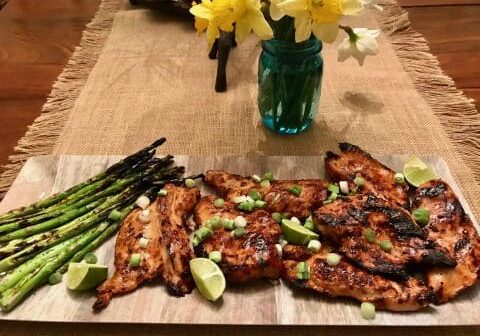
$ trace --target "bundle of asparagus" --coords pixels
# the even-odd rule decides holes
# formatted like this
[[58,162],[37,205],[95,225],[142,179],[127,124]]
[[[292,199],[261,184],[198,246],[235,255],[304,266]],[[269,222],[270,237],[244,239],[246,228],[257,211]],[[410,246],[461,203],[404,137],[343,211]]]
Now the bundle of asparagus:
[[53,273],[66,271],[69,263],[81,261],[86,254],[94,250],[116,232],[124,217],[134,208],[136,199],[143,194],[150,198],[155,198],[158,191],[167,181],[179,181],[184,172],[184,167],[174,166],[173,157],[169,155],[161,158],[155,158],[156,148],[164,143],[165,139],[161,138],[149,146],[115,164],[103,172],[63,192],[51,196],[28,206],[10,211],[0,216],[0,308],[4,311],[11,310],[37,288],[46,282]]

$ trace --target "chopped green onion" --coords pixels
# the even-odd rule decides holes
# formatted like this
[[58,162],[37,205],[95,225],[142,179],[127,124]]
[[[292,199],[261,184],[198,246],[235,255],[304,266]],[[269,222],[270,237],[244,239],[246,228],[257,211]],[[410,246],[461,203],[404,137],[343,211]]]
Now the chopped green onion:
[[324,205],[327,205],[332,203],[332,200],[327,200],[329,199],[325,200],[321,203]]
[[311,231],[315,231],[313,230],[315,229],[313,221],[306,221],[304,225],[305,228]]
[[316,240],[310,240],[307,246],[307,249],[312,252],[315,253],[319,252],[321,247],[321,245],[320,241]]
[[266,204],[266,202],[261,200],[256,200],[254,204],[254,207],[260,209],[264,208]]
[[353,181],[356,186],[360,187],[365,185],[365,179],[363,177],[359,176],[358,176],[356,177],[355,177]]
[[283,236],[281,236],[279,240],[279,244],[283,247],[282,248],[286,246],[287,244],[288,246],[288,241],[283,238]]
[[146,248],[148,246],[149,240],[147,238],[143,237],[139,239],[139,246],[142,248]]
[[375,319],[376,312],[375,305],[369,302],[363,302],[361,305],[360,309],[361,315],[364,319],[371,320]]
[[306,280],[310,278],[310,269],[309,265],[305,262],[299,262],[297,265],[297,279],[302,280]]
[[364,228],[363,234],[364,238],[370,243],[374,243],[376,240],[376,233],[370,228],[366,228],[365,230]]
[[252,179],[253,181],[258,183],[262,181],[260,180],[262,180],[260,176],[256,175],[252,175]]
[[49,284],[51,285],[55,285],[60,283],[61,281],[62,283],[62,274],[59,272],[53,272],[55,273],[51,274],[48,280]]
[[223,218],[222,221],[222,225],[225,229],[229,230],[233,230],[235,227],[234,220],[227,218]]
[[207,227],[202,227],[200,228],[194,232],[194,243],[197,242],[197,245],[201,242],[207,238],[211,237],[213,234],[212,230],[211,230]]
[[243,202],[239,204],[238,204],[237,208],[240,210],[248,212],[250,212],[252,211],[254,207],[254,203],[250,202]]
[[222,258],[222,255],[220,251],[211,251],[208,256],[208,258],[216,263],[217,263],[221,262]]
[[215,198],[214,205],[215,207],[220,208],[224,207],[225,201],[221,198],[217,198],[216,200]]
[[135,204],[139,207],[143,209],[145,209],[149,206],[150,202],[150,199],[146,196],[144,195],[140,195],[136,200]]
[[281,244],[275,244],[275,248],[277,253],[280,258],[282,257],[283,252],[283,248]]
[[332,192],[328,198],[328,200],[329,200],[333,201],[337,199],[338,195],[337,193]]
[[274,213],[272,213],[272,217],[277,223],[281,223],[281,222],[283,218],[281,214],[276,212]]
[[140,253],[133,253],[130,258],[128,266],[131,267],[138,267],[141,263],[142,254]]
[[209,223],[209,228],[213,229],[214,230],[219,229],[222,225],[221,220],[218,216],[214,216],[208,221]]
[[119,211],[115,209],[111,211],[108,217],[108,219],[112,220],[113,221],[119,221],[121,219],[122,215],[123,214]]
[[405,182],[405,178],[403,174],[401,173],[397,173],[394,175],[394,179],[395,183],[400,184],[404,184]]
[[390,240],[382,240],[378,242],[379,247],[384,251],[386,252],[390,252],[392,250],[393,246],[393,245]]
[[349,186],[347,181],[340,181],[339,183],[340,191],[344,194],[348,194],[349,192]]
[[297,196],[300,196],[302,189],[303,188],[299,185],[294,185],[293,187],[288,190],[291,193]]
[[188,188],[194,188],[196,184],[195,180],[188,178],[185,181],[185,186]]
[[269,188],[270,186],[270,181],[268,180],[263,180],[260,182],[260,186],[263,188]]
[[93,253],[87,253],[84,257],[85,262],[89,264],[96,264],[97,262],[97,258],[95,254]]
[[242,228],[246,227],[247,223],[245,217],[241,216],[237,216],[234,220],[234,224],[236,228]]
[[286,212],[281,214],[282,215],[282,219],[287,219],[291,217],[290,213]]
[[263,198],[262,194],[258,191],[256,190],[252,190],[249,192],[249,196],[255,201],[258,200],[262,200]]
[[231,232],[232,236],[236,237],[240,237],[245,235],[246,233],[245,228],[243,227],[237,227],[236,229]]
[[291,217],[290,220],[291,221],[299,225],[301,225],[301,224],[300,220],[296,217]]
[[240,195],[242,196],[238,196],[233,199],[234,203],[239,204],[247,201],[247,197],[244,195]]
[[412,213],[415,220],[419,225],[424,226],[428,224],[430,219],[430,213],[428,209],[424,208],[419,208],[415,210]]
[[310,215],[306,220],[304,226],[306,228],[309,230],[313,231],[314,229],[314,225],[312,216]]
[[192,240],[192,245],[195,247],[199,245],[202,241],[201,239],[198,238],[200,237],[194,236]]
[[335,266],[339,264],[342,258],[342,256],[336,253],[328,253],[326,260],[328,265],[333,266]]
[[273,173],[271,172],[266,172],[263,177],[264,180],[269,180],[267,181],[272,182],[274,180]]
[[357,194],[357,190],[355,189],[353,190],[351,190],[348,194],[348,196],[353,196]]
[[297,265],[297,272],[302,272],[300,273],[306,272],[308,271],[309,265],[305,262],[299,262]]
[[163,197],[166,196],[167,196],[168,192],[166,189],[163,188],[159,190],[158,195]]
[[141,222],[145,224],[146,224],[150,222],[150,211],[147,209],[141,211],[138,217]]
[[327,190],[332,193],[337,193],[337,195],[340,191],[340,189],[338,185],[334,184],[330,184],[327,186]]

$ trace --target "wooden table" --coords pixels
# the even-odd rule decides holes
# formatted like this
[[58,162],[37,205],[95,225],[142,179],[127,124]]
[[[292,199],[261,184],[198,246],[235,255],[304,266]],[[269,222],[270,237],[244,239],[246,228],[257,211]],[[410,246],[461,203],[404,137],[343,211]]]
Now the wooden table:
[[[7,162],[8,155],[12,154],[14,146],[27,128],[39,114],[53,83],[62,70],[65,64],[81,37],[81,33],[96,11],[100,0],[50,0],[46,1],[28,0],[7,0],[6,5],[0,11],[0,126],[0,166]],[[429,40],[432,52],[438,57],[444,71],[455,80],[459,88],[463,89],[468,96],[476,99],[478,109],[480,109],[480,0],[400,0],[401,4],[407,8],[414,28],[421,32]],[[0,0],[0,5],[6,0]]]

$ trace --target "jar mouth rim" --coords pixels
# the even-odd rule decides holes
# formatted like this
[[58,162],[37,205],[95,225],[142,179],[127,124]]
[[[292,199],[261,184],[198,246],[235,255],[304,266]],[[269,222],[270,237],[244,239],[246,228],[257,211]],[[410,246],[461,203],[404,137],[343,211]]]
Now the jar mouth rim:
[[262,49],[267,52],[271,53],[275,55],[280,53],[291,56],[302,55],[315,54],[321,51],[323,46],[322,42],[313,37],[305,41],[298,43],[294,43],[282,40],[273,39],[269,40],[263,41],[262,45]]

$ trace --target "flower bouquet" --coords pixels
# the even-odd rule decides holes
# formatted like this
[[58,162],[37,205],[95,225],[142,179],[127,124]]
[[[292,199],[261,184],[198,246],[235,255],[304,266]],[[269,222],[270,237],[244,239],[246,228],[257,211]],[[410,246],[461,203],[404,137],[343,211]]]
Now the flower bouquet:
[[[265,126],[277,132],[285,134],[296,134],[306,129],[311,123],[317,111],[323,70],[323,60],[320,54],[322,43],[333,43],[341,31],[345,32],[345,37],[338,47],[338,60],[343,61],[353,56],[362,66],[366,56],[378,54],[378,45],[376,39],[380,31],[363,28],[354,28],[340,23],[342,17],[361,14],[366,8],[373,7],[381,10],[381,7],[369,0],[203,0],[189,10],[195,17],[195,27],[198,33],[206,32],[210,49],[219,41],[226,40],[229,48],[234,42],[242,43],[252,31],[262,40],[262,52],[259,62],[259,92],[258,97],[259,109]],[[227,61],[219,59],[223,64]]]

